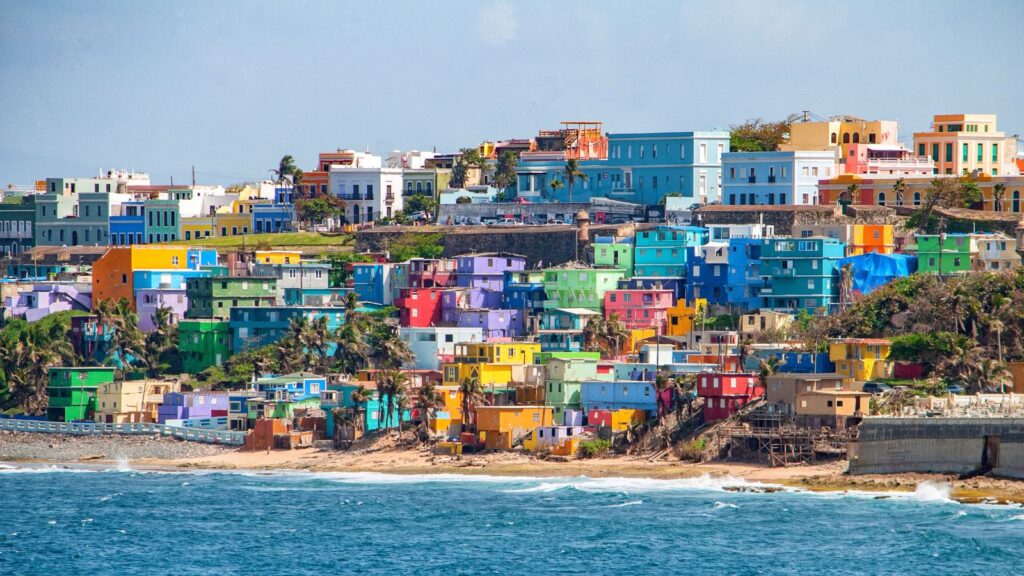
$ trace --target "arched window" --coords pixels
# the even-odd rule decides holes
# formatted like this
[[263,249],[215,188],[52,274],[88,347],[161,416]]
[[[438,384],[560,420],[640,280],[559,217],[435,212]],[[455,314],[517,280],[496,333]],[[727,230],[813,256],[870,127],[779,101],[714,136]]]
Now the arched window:
[[835,133],[831,133],[831,139],[830,139],[832,144],[836,144],[837,142],[837,134]]
[[417,193],[423,192],[422,191],[422,187],[423,183],[421,182],[417,182],[416,185],[416,189]]
[[842,137],[843,139],[843,143],[846,144],[850,143],[850,134],[848,133],[844,133]]
[[1012,211],[1016,213],[1020,211],[1020,195],[1019,191],[1015,190],[1012,195]]
[[425,184],[425,191],[428,193],[432,193],[432,182],[428,181]]
[[860,139],[859,133],[854,133],[853,136],[853,143],[859,143]]
[[879,206],[883,206],[886,204],[886,200],[885,193],[883,192],[878,192],[877,197],[877,203]]
[[914,192],[913,199],[913,203],[916,207],[920,205],[921,195],[920,197],[920,192]]
[[411,193],[413,189],[413,183],[414,182],[410,181],[408,182],[407,183],[407,191]]

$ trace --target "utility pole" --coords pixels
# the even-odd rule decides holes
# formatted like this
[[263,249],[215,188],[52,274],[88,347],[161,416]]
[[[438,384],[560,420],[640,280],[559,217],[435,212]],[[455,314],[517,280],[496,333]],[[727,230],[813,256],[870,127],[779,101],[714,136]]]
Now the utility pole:
[[192,187],[194,188],[196,184],[195,171],[195,167],[196,166],[192,165]]

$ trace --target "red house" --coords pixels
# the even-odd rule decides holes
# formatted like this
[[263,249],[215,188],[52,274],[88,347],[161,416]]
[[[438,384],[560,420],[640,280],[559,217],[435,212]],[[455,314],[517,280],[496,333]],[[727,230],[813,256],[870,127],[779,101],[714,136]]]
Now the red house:
[[764,395],[765,390],[761,386],[757,375],[748,373],[713,372],[699,374],[697,384],[697,395],[705,399],[704,414],[706,423],[728,418],[749,402]]
[[405,327],[428,327],[438,325],[442,320],[441,294],[442,290],[435,288],[404,288],[400,290],[399,298],[395,300],[395,304],[400,310],[400,326]]

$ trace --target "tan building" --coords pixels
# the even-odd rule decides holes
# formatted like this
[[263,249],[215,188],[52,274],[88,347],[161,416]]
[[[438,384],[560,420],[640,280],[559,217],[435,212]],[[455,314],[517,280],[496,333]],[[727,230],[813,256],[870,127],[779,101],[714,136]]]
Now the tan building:
[[742,315],[740,318],[740,332],[741,340],[749,339],[756,339],[762,334],[766,332],[787,333],[794,320],[794,316],[788,313],[769,310],[761,310],[761,311],[749,314]]
[[844,429],[853,419],[857,420],[869,414],[869,406],[871,394],[856,390],[832,389],[821,389],[797,394],[795,412],[797,424],[810,428],[830,427],[837,429]]
[[1018,174],[1015,161],[1016,149],[1016,139],[997,130],[997,117],[993,114],[953,114],[949,115],[935,115],[931,131],[914,133],[914,150],[921,156],[928,155],[936,162],[936,174],[947,174],[966,175],[976,171],[994,176]]
[[101,385],[97,391],[95,421],[101,423],[113,423],[158,422],[158,407],[163,403],[163,397],[166,393],[178,391],[180,387],[178,381],[168,380],[138,380],[113,382]]
[[831,117],[828,121],[795,122],[790,125],[790,139],[788,143],[778,146],[781,151],[834,151],[838,160],[848,157],[850,145],[859,144],[898,145],[898,122],[889,120],[868,121],[854,116],[843,115]]
[[797,399],[800,394],[807,394],[821,390],[851,390],[856,388],[853,379],[843,374],[831,373],[778,373],[768,377],[767,383],[766,398],[769,410],[786,415],[796,415],[798,403]]

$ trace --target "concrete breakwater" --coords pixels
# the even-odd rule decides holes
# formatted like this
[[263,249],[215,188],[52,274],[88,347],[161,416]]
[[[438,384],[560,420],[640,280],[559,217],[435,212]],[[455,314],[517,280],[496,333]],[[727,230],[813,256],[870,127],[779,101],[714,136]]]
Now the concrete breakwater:
[[999,476],[1024,479],[1024,418],[879,418],[866,418],[859,428],[859,437],[849,446],[850,474],[883,474],[915,472],[969,474],[975,472],[989,472]]

